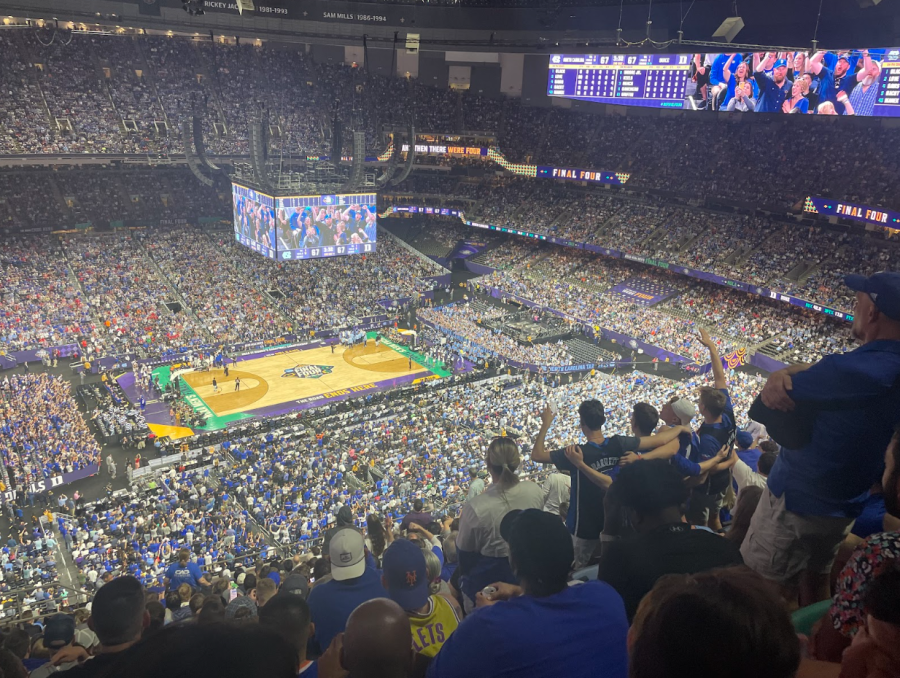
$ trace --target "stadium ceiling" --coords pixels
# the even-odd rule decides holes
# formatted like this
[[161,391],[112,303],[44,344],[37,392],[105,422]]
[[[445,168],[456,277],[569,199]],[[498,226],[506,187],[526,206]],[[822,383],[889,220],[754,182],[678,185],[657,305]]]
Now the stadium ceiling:
[[900,0],[654,0],[651,4],[645,0],[451,0],[363,2],[343,2],[339,0],[206,0],[202,16],[190,16],[182,10],[182,0],[0,0],[0,13],[16,17],[113,24],[146,29],[200,32],[297,41],[356,44],[365,36],[374,45],[404,40],[407,33],[419,34],[421,49],[465,48],[498,51],[538,51],[577,46],[586,51],[601,51],[627,41],[634,51],[661,49],[680,37],[694,44],[712,41],[713,32],[729,17],[740,16],[745,25],[734,41],[746,45],[809,48],[815,36],[823,48],[898,46],[900,42]]

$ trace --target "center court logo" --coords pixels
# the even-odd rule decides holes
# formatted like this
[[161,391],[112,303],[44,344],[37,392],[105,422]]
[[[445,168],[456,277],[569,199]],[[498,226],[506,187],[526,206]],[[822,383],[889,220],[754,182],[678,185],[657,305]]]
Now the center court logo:
[[294,367],[285,369],[281,377],[292,377],[317,379],[324,375],[330,374],[334,371],[334,366],[324,365],[298,365]]

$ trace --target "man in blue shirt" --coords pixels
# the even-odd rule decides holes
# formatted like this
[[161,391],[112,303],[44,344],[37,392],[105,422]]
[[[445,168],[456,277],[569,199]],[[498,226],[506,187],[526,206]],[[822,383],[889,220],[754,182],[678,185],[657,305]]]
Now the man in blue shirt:
[[848,53],[839,54],[831,67],[827,65],[827,61],[834,59],[834,55],[821,51],[815,54],[810,61],[808,71],[816,76],[818,97],[818,104],[829,102],[833,104],[837,115],[845,115],[844,97],[838,97],[842,93],[849,95],[857,82],[857,78],[854,73],[858,57],[851,57]]
[[476,676],[486,678],[515,675],[524,678],[550,676],[624,678],[628,675],[626,644],[628,624],[622,599],[607,583],[594,581],[568,587],[569,569],[575,554],[567,531],[556,516],[537,508],[507,513],[500,525],[500,533],[509,546],[511,566],[521,585],[495,583],[496,592],[488,599],[481,593],[477,594],[476,611],[464,620],[447,640],[427,669],[428,678],[454,678],[458,676]]
[[[791,82],[787,77],[787,63],[785,59],[776,59],[775,53],[766,53],[765,59],[759,62],[755,69],[754,76],[758,85],[760,93],[755,112],[769,112],[774,113],[781,112],[785,99],[790,97],[792,86]],[[770,68],[772,72],[771,76],[765,74]]]
[[[698,431],[699,445],[692,449],[692,461],[699,464],[717,456],[724,446],[727,453],[732,450],[736,434],[735,416],[728,388],[728,383],[716,345],[707,332],[700,328],[700,341],[709,351],[715,387],[701,387],[697,408],[704,421]],[[722,530],[720,512],[730,480],[730,471],[724,468],[712,471],[704,482],[693,489],[687,514],[689,521],[697,525],[706,526],[716,531]]]
[[552,463],[561,471],[568,471],[572,478],[568,512],[566,523],[575,543],[575,569],[586,566],[596,550],[604,524],[604,496],[611,485],[621,459],[627,452],[654,449],[675,441],[679,434],[689,429],[675,427],[657,435],[636,437],[616,435],[605,438],[602,429],[606,421],[604,406],[600,401],[594,399],[583,402],[579,407],[580,426],[587,443],[551,451],[545,449],[545,438],[556,413],[548,406],[542,414],[542,426],[535,440],[531,456],[532,461],[545,464]]
[[870,489],[881,476],[884,464],[884,452],[900,419],[900,272],[880,272],[868,278],[858,275],[847,276],[844,281],[857,295],[852,334],[863,345],[852,352],[827,356],[814,365],[795,365],[772,374],[759,397],[773,426],[779,419],[789,432],[810,430],[805,443],[796,444],[797,450],[784,446],[768,478],[768,485],[753,518],[741,551],[748,565],[763,576],[784,586],[790,596],[799,593],[801,606],[829,598],[829,574],[838,548],[862,511]]
[[316,585],[311,591],[308,599],[312,620],[315,627],[314,636],[321,650],[327,649],[336,635],[343,632],[350,613],[362,603],[372,599],[387,596],[381,582],[381,574],[375,567],[374,560],[366,557],[363,536],[354,528],[344,528],[330,538],[329,549],[332,580]]

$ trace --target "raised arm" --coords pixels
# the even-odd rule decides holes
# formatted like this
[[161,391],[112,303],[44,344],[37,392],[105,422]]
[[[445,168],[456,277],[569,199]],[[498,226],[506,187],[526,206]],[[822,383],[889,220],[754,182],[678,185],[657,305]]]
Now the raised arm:
[[807,71],[817,75],[819,74],[824,66],[823,59],[826,51],[819,51],[811,58],[807,67]]
[[643,436],[639,438],[639,449],[644,450],[649,450],[658,448],[672,442],[673,440],[677,440],[678,435],[683,432],[691,433],[691,429],[686,426],[675,426],[654,435],[648,436]]
[[550,453],[545,448],[545,438],[550,426],[555,418],[555,414],[547,404],[541,415],[542,424],[533,446],[531,454],[531,460],[537,463],[551,463]]
[[767,52],[764,59],[758,62],[754,70],[756,73],[760,73],[771,68],[774,64],[775,60],[775,53]]
[[729,386],[720,357],[715,343],[711,338],[706,330],[701,327],[699,331],[700,335],[700,342],[709,350],[712,370],[714,378],[715,388],[720,389],[725,389]]
[[[869,72],[871,65],[871,58],[869,54],[867,49],[862,50],[863,64],[863,68],[856,73],[855,78],[857,82],[862,82],[867,76]],[[845,109],[847,105],[845,102]]]

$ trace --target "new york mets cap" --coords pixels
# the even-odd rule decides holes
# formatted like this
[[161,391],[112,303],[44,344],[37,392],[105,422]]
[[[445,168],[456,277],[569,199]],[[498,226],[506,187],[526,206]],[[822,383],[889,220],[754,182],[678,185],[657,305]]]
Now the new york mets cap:
[[329,552],[331,563],[331,573],[334,580],[343,581],[360,577],[365,571],[365,551],[363,537],[356,529],[341,529],[330,539]]
[[867,294],[872,300],[880,312],[895,321],[900,321],[900,272],[879,272],[868,277],[857,274],[845,276],[844,282],[850,289]]
[[405,610],[416,610],[424,606],[428,602],[429,594],[426,560],[421,548],[414,543],[404,539],[400,539],[393,542],[383,554],[383,572],[389,597]]

